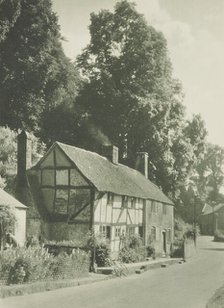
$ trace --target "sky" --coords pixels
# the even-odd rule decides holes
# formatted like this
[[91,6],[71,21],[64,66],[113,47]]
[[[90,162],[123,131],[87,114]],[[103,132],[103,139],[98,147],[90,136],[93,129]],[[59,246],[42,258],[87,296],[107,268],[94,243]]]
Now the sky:
[[[167,40],[169,54],[173,67],[173,75],[181,81],[185,95],[184,104],[189,118],[192,114],[200,113],[206,124],[208,132],[208,139],[210,142],[224,146],[224,0],[135,0],[137,10],[145,15],[147,22],[158,30],[163,32]],[[66,40],[63,44],[66,55],[73,60],[89,42],[90,38],[88,28],[90,21],[90,12],[97,12],[102,9],[107,9],[112,10],[117,0],[52,0],[54,10],[58,15],[62,34]]]

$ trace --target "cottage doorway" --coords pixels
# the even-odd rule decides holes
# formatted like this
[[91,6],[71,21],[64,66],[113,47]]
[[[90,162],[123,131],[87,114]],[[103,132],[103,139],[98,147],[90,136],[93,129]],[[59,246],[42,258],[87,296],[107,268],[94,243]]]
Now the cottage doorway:
[[163,250],[165,254],[167,252],[166,241],[166,232],[165,229],[162,233],[163,237],[162,235],[163,241]]

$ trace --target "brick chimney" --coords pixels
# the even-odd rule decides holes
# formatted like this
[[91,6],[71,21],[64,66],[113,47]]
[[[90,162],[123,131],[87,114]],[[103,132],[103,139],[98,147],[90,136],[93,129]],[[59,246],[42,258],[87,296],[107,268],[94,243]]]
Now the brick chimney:
[[18,136],[17,143],[17,186],[24,186],[28,185],[26,170],[30,168],[32,163],[32,156],[31,141],[29,138],[27,133],[23,130]]
[[114,164],[118,165],[118,148],[116,146],[110,145],[105,145],[103,146],[102,147],[102,153],[101,151],[102,156],[104,156]]
[[137,152],[136,155],[136,160],[135,169],[142,173],[148,180],[148,153],[146,152]]

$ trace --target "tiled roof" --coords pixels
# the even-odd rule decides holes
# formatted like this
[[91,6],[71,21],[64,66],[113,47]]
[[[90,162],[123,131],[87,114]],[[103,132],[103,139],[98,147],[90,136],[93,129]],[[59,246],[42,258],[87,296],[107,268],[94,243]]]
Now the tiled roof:
[[207,215],[212,214],[217,212],[222,208],[224,207],[224,204],[219,204],[214,206],[214,207],[208,204],[205,204],[205,205],[202,210],[202,215]]
[[72,146],[57,142],[52,147],[58,146],[76,166],[85,177],[95,186],[98,191],[105,192],[111,192],[116,194],[154,200],[172,205],[173,203],[157,186],[143,176],[140,172],[136,170],[121,164],[115,165],[106,158],[96,153]]
[[0,206],[12,206],[16,208],[22,208],[26,209],[27,207],[12,196],[6,192],[2,189],[0,189]]

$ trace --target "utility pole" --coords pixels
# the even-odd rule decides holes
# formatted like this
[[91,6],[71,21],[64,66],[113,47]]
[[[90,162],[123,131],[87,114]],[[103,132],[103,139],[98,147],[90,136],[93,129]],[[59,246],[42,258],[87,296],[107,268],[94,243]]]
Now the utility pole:
[[193,225],[194,239],[194,244],[196,248],[196,201],[197,197],[194,193],[194,208],[193,221]]

